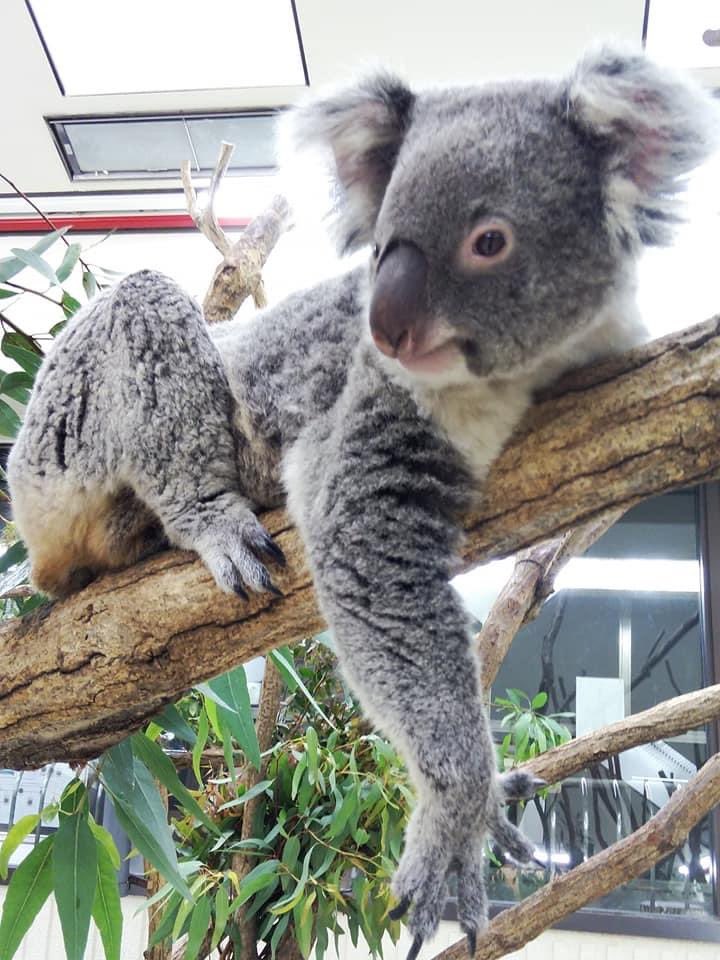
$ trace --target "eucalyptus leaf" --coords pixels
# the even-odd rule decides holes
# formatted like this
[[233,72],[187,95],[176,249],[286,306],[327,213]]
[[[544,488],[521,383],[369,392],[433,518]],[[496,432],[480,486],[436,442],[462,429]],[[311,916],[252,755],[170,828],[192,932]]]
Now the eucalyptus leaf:
[[178,799],[185,809],[203,823],[211,833],[218,834],[220,829],[205,812],[180,780],[172,762],[159,745],[151,740],[141,732],[130,737],[134,755],[143,763],[157,780],[165,786],[168,791]]
[[21,420],[17,413],[13,410],[5,400],[0,399],[0,435],[13,440],[21,427]]
[[81,253],[81,245],[78,243],[70,243],[67,248],[65,254],[61,263],[55,272],[57,280],[62,283],[70,276],[77,263]]
[[230,904],[227,892],[224,886],[221,885],[216,892],[214,904],[214,926],[210,944],[211,952],[215,949],[225,934],[225,930],[230,913]]
[[52,266],[37,253],[33,249],[25,250],[18,248],[12,248],[11,252],[15,258],[21,261],[28,267],[33,269],[54,285],[59,285],[59,280]]
[[202,897],[197,902],[192,912],[183,960],[197,960],[201,945],[208,930],[211,916],[211,904],[208,897]]
[[242,879],[237,896],[232,905],[232,913],[236,910],[256,893],[271,883],[277,874],[279,863],[278,859],[271,859],[260,864],[254,868]]
[[53,889],[52,855],[56,834],[51,834],[39,843],[17,868],[12,877],[5,896],[0,924],[0,959],[5,960],[12,960],[23,938]]
[[113,798],[118,820],[139,852],[148,859],[172,886],[186,898],[191,899],[190,889],[178,869],[176,849],[168,823],[165,805],[147,768],[137,760],[128,741],[123,741],[104,754],[100,766],[100,777]]
[[260,753],[249,696],[245,671],[241,666],[209,681],[197,688],[214,699],[233,736],[250,762],[259,770],[260,764]]
[[81,787],[74,790],[68,812],[61,807],[53,852],[53,887],[62,930],[67,960],[82,960],[86,947],[97,879],[97,849],[96,842],[88,823],[85,789]]
[[40,813],[26,815],[11,826],[0,848],[0,879],[7,880],[10,858],[30,832],[35,830],[41,818]]
[[197,739],[196,733],[185,719],[176,706],[171,704],[165,707],[162,712],[155,717],[155,722],[163,729],[175,735],[175,737],[183,741],[192,747],[195,743]]
[[17,564],[21,563],[27,559],[27,548],[24,542],[19,540],[10,546],[0,557],[0,573],[3,573],[13,567]]
[[11,339],[9,333],[3,337],[2,344],[2,352],[11,359],[15,361],[23,370],[34,378],[39,370],[42,363],[42,356],[36,352],[18,345]]
[[100,933],[106,960],[120,960],[123,919],[115,865],[104,842],[97,842],[97,879],[94,899],[92,907],[92,917]]

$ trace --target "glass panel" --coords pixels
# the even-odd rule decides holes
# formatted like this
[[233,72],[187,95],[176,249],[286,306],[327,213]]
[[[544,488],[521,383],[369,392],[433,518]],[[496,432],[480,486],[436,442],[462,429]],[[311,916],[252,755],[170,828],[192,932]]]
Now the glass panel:
[[193,145],[198,165],[201,169],[212,170],[216,163],[221,141],[224,140],[234,144],[236,148],[231,159],[230,170],[237,167],[267,169],[275,166],[275,118],[271,115],[255,115],[248,114],[240,116],[220,116],[209,118],[187,118],[186,122]]
[[[700,608],[700,577],[696,491],[684,491],[645,502],[628,513],[583,558],[573,561],[563,581],[571,586],[558,592],[545,604],[538,618],[517,635],[491,693],[504,698],[508,688],[520,689],[531,698],[542,689],[549,695],[543,713],[571,713],[557,720],[579,735],[712,681],[704,676]],[[629,750],[582,773],[516,811],[524,831],[536,844],[538,856],[546,870],[487,865],[491,897],[513,901],[630,833],[656,813],[678,787],[685,783],[708,757],[706,732],[702,730]],[[685,846],[638,880],[632,881],[592,906],[596,909],[684,915],[713,914],[713,845],[709,817],[694,830]],[[500,721],[505,709],[493,707],[493,727],[499,740],[506,732]]]

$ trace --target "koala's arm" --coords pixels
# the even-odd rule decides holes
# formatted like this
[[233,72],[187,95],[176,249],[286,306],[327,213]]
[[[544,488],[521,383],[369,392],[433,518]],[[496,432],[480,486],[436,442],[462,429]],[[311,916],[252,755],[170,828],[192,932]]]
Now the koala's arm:
[[[409,827],[404,854],[392,884],[403,911],[411,905],[410,926],[418,945],[435,931],[445,903],[448,870],[457,872],[460,923],[471,939],[487,919],[482,870],[482,849],[488,831],[515,859],[527,861],[533,849],[501,811],[503,785],[496,775],[495,755],[483,706],[467,616],[449,581],[458,535],[456,515],[467,503],[471,480],[458,457],[430,420],[420,416],[409,395],[390,381],[370,362],[353,369],[348,387],[333,415],[308,428],[287,457],[285,471],[291,509],[305,540],[323,613],[330,625],[343,671],[366,712],[402,751],[417,790],[417,806]],[[538,782],[515,782],[513,794],[531,794]]]
[[131,275],[93,302],[62,334],[40,372],[21,431],[11,453],[8,471],[15,519],[28,547],[34,583],[50,596],[61,596],[79,588],[103,570],[129,565],[165,542],[200,553],[221,588],[245,595],[245,588],[266,589],[272,585],[262,559],[280,560],[282,555],[259,524],[239,488],[236,442],[232,427],[233,401],[219,353],[211,341],[198,306],[171,280],[150,270]]

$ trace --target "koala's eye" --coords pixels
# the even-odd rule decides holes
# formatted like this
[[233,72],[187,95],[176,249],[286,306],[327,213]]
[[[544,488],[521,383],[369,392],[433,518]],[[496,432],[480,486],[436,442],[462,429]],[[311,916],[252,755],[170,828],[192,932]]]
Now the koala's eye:
[[493,257],[500,253],[506,245],[507,241],[504,233],[499,230],[488,230],[476,237],[473,243],[473,252],[477,255],[483,257]]
[[510,255],[514,247],[514,236],[512,228],[509,223],[499,218],[487,218],[473,227],[462,241],[458,253],[458,266],[465,272],[487,271],[506,260]]

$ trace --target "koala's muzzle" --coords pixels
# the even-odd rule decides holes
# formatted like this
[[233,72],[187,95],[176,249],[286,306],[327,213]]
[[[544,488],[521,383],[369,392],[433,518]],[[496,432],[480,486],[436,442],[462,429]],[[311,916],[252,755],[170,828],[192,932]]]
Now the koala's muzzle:
[[369,315],[371,332],[375,343],[379,350],[390,357],[412,354],[423,339],[428,325],[427,296],[426,289],[428,266],[425,256],[417,246],[404,240],[388,244],[377,266]]

